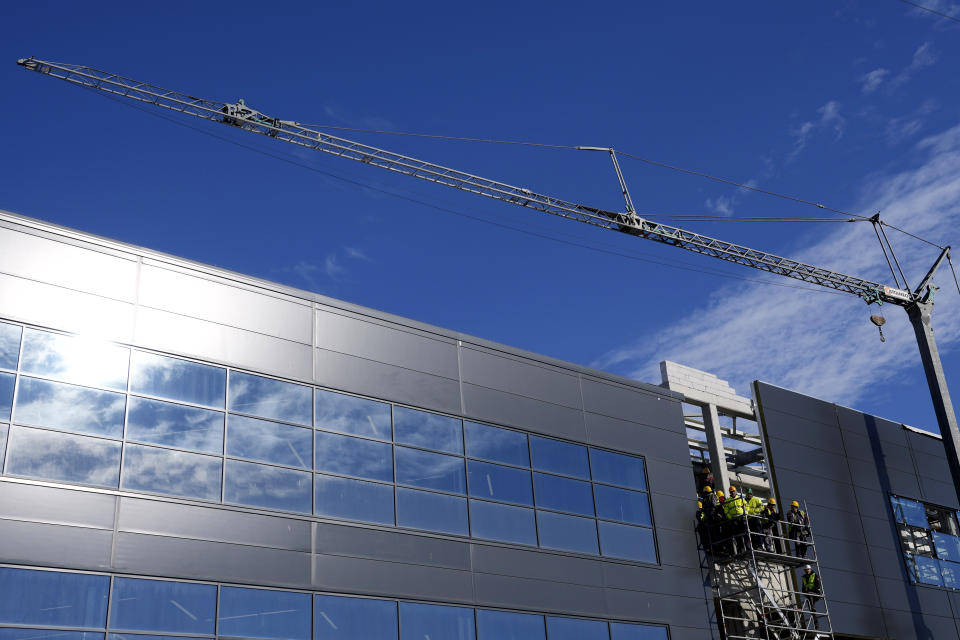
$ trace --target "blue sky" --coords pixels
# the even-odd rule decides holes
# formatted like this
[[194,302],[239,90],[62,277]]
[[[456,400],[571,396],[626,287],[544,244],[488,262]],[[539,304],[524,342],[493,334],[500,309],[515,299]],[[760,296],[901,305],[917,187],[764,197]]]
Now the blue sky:
[[[229,101],[241,97],[263,112],[304,123],[570,145],[605,146],[862,214],[875,214],[941,244],[960,244],[960,73],[960,26],[893,0],[791,3],[565,3],[229,3],[49,3],[6,6],[1,27],[1,208],[309,290],[556,357],[659,383],[656,363],[666,358],[717,373],[743,392],[757,378],[921,427],[936,427],[911,330],[901,309],[884,307],[886,344],[867,319],[878,310],[851,298],[758,283],[787,281],[667,247],[540,215],[200,121],[187,128],[22,69],[13,63],[22,56],[89,65],[194,95]],[[422,139],[357,132],[341,135],[559,197],[609,208],[623,205],[608,157],[590,152]],[[856,223],[752,223],[729,220],[683,224],[693,230],[884,282],[891,280],[870,226]],[[640,213],[824,217],[823,211],[622,158],[622,167]],[[934,320],[955,397],[960,402],[960,298],[945,270]],[[931,247],[896,234],[891,239],[913,283],[938,254]],[[960,15],[960,3],[926,0],[927,6]],[[384,190],[428,203],[433,207],[385,194]]]

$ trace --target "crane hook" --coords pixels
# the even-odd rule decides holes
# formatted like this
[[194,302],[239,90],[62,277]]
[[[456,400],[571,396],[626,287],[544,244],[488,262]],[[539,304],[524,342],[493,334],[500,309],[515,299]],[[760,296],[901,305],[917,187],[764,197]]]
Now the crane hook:
[[885,338],[882,331],[882,327],[886,321],[884,317],[879,315],[871,315],[870,320],[878,329],[880,334],[880,338],[881,342],[885,342]]

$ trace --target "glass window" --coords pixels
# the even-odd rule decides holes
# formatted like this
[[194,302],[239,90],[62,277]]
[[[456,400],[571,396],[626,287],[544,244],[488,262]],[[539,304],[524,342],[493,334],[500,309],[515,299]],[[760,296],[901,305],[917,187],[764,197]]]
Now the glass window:
[[313,433],[310,429],[230,414],[227,418],[227,430],[226,449],[227,455],[309,469],[313,448]]
[[[58,629],[54,632],[46,631],[34,628],[23,629],[11,628],[0,628],[0,640],[47,640],[55,637],[58,640],[104,640],[104,632],[77,631],[66,631]],[[149,640],[156,640],[152,638]]]
[[647,494],[603,485],[594,485],[594,492],[596,501],[597,515],[601,518],[643,525],[652,526],[651,517]]
[[126,390],[129,356],[129,349],[97,341],[34,330],[25,329],[23,355],[21,361],[21,371],[86,385]]
[[316,461],[315,468],[319,471],[348,475],[389,482],[393,482],[393,450],[390,444],[318,431],[316,431]]
[[478,640],[546,640],[544,621],[544,616],[540,615],[526,614],[478,609],[477,614],[477,620]]
[[913,557],[916,569],[916,581],[920,583],[942,586],[942,581],[939,564],[936,559],[918,555]]
[[617,485],[638,490],[646,490],[646,486],[643,460],[640,458],[617,453],[594,449],[590,449],[591,467],[594,481]]
[[468,520],[466,499],[451,496],[407,489],[397,488],[397,509],[399,526],[455,534],[468,535]]
[[391,420],[390,405],[384,403],[318,389],[316,393],[316,426],[320,428],[344,433],[367,436],[385,440],[391,440]]
[[589,480],[590,476],[586,447],[531,435],[530,439],[532,463],[534,468],[577,477]]
[[471,495],[484,498],[533,506],[531,475],[528,471],[487,463],[470,460],[467,464],[468,469],[469,491]]
[[652,563],[657,563],[653,532],[651,529],[600,521],[598,524],[602,556],[613,557]]
[[534,482],[537,506],[545,508],[593,516],[594,512],[593,496],[590,483],[539,473],[534,473]]
[[602,621],[552,617],[546,617],[549,640],[608,640],[608,624]]
[[117,487],[119,472],[121,443],[107,440],[14,426],[10,428],[7,459],[5,471],[9,474],[113,488]]
[[394,407],[394,419],[395,441],[410,445],[452,453],[463,454],[462,423],[460,419],[402,407]]
[[217,588],[213,585],[115,577],[114,581],[110,623],[112,630],[135,630],[213,635],[215,627]]
[[105,576],[8,568],[0,568],[0,623],[97,628],[105,628],[107,609],[107,596],[109,588],[109,577]]
[[233,460],[226,460],[224,486],[224,501],[234,503],[280,510],[311,513],[312,509],[312,475],[308,472]]
[[610,622],[611,640],[668,640],[667,629],[661,626],[631,624]]
[[223,409],[226,387],[226,369],[139,351],[132,351],[130,391],[163,398],[203,405]]
[[541,547],[581,552],[595,554],[599,553],[598,548],[596,524],[595,520],[579,517],[563,515],[549,512],[537,511],[537,518],[540,543]]
[[944,560],[939,560],[940,569],[943,583],[944,586],[955,589],[960,589],[960,564]]
[[[145,635],[147,634],[119,633],[110,633],[108,637],[109,640],[183,640],[183,636],[174,636],[153,634]],[[206,640],[201,638],[200,640]]]
[[126,436],[130,440],[135,440],[164,445],[201,452],[223,454],[224,413],[220,412],[131,396]]
[[0,471],[2,471],[2,466],[5,454],[8,431],[8,425],[4,424],[0,424]]
[[15,370],[17,366],[22,331],[20,326],[4,323],[0,323],[0,368]]
[[26,377],[21,377],[20,386],[15,408],[15,420],[22,423],[106,436],[122,438],[126,394],[98,390]]
[[470,515],[471,535],[475,537],[536,546],[537,542],[534,512],[530,509],[475,500],[470,500]]
[[937,557],[956,562],[960,562],[960,538],[954,536],[941,533],[934,531],[932,535],[934,543],[936,549]]
[[400,447],[396,447],[396,465],[397,483],[405,484],[457,493],[466,493],[466,483],[463,458]]
[[363,481],[341,478],[317,474],[315,477],[316,489],[315,513],[324,516],[385,524],[394,524],[394,493],[393,486]]
[[929,504],[924,504],[925,511],[929,524],[929,528],[934,532],[938,532],[954,536],[960,536],[955,511],[953,510]]
[[308,426],[312,426],[312,389],[305,386],[239,372],[231,371],[229,375],[229,410]]
[[311,640],[311,594],[222,586],[220,595],[218,635],[223,636],[285,640]]
[[462,607],[402,602],[399,604],[400,618],[401,640],[423,640],[427,638],[434,640],[474,640],[475,634],[473,609]]
[[314,626],[314,640],[397,640],[397,603],[391,601],[320,595],[315,595],[314,600],[315,605]]
[[897,522],[904,523],[928,529],[929,527],[923,504],[919,502],[903,498],[891,497],[892,502]]
[[11,415],[15,383],[15,374],[0,373],[0,420],[9,420]]
[[509,464],[528,467],[530,464],[528,447],[526,434],[519,432],[471,422],[465,422],[464,426],[465,430],[466,450],[468,456]]
[[122,484],[123,489],[144,491],[219,501],[220,495],[222,463],[221,459],[203,455],[137,445],[126,444]]

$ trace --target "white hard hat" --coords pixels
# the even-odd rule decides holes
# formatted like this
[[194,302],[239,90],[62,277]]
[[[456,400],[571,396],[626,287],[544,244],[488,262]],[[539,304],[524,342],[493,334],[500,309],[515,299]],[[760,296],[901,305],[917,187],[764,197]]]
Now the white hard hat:
[[806,570],[812,570],[812,569],[811,565],[807,564],[804,568]]

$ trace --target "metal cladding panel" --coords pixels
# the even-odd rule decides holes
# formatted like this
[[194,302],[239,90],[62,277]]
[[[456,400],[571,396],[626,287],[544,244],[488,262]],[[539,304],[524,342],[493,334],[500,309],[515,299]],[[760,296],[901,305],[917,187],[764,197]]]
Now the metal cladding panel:
[[855,487],[855,491],[859,512],[861,516],[873,518],[880,520],[889,520],[892,515],[888,495],[878,491],[861,487]]
[[578,409],[582,408],[579,377],[555,367],[495,353],[465,344],[461,350],[461,374],[464,382],[571,408]]
[[919,496],[919,490],[918,479],[915,473],[903,471],[883,465],[879,465],[875,462],[848,457],[847,462],[850,470],[851,480],[854,486],[872,489],[877,489],[882,487],[889,488],[891,492],[903,495],[914,495]]
[[513,608],[552,613],[606,617],[607,611],[604,589],[580,584],[576,584],[479,573],[474,576],[476,593],[475,604],[482,606]]
[[887,630],[887,637],[902,640],[914,639],[921,640],[937,640],[960,637],[957,626],[953,618],[948,618],[918,613],[911,613],[893,610],[883,610],[882,614]]
[[859,605],[841,602],[835,602],[831,599],[829,603],[831,621],[835,632],[846,632],[872,638],[893,638],[898,637],[888,635],[883,615],[883,610],[878,607]]
[[881,604],[884,609],[917,612],[939,616],[952,616],[952,612],[949,594],[945,590],[919,587],[905,583],[901,580],[882,578],[877,578],[877,586]]
[[843,436],[848,457],[852,459],[860,459],[872,462],[881,470],[894,469],[915,475],[916,471],[910,451],[905,445],[898,445],[885,440],[861,436],[844,431]]
[[308,552],[311,548],[310,523],[304,520],[256,514],[213,507],[195,506],[157,500],[121,497],[118,527],[119,531],[173,536],[203,540],[226,542]]
[[0,520],[0,563],[61,567],[76,569],[101,570],[110,567],[112,531],[68,526],[10,520]]
[[867,517],[862,517],[863,529],[870,532],[870,535],[866,542],[870,547],[877,547],[896,550],[899,554],[901,551],[899,536],[894,525],[889,519],[879,519]]
[[615,618],[655,622],[682,621],[684,626],[706,630],[712,627],[713,623],[708,619],[708,609],[702,605],[702,598],[689,598],[658,593],[642,593],[609,589],[605,591],[606,601],[606,608],[610,617]]
[[78,333],[121,342],[130,342],[133,336],[134,318],[134,304],[128,303],[0,273],[0,316],[42,326],[54,327],[60,330]]
[[581,381],[584,410],[590,412],[639,423],[671,429],[685,433],[681,403],[676,399],[584,376]]
[[316,359],[314,381],[321,385],[340,390],[408,404],[419,407],[454,413],[460,412],[460,386],[459,381],[361,358],[317,348],[315,352]]
[[396,563],[349,557],[317,554],[313,556],[312,588],[341,592],[457,603],[473,603],[473,576],[470,572],[437,567],[428,567],[412,564]]
[[598,414],[585,412],[583,416],[585,424],[588,443],[594,445],[642,455],[649,458],[658,458],[674,461],[685,461],[690,456],[686,435],[673,430],[643,425]]
[[865,544],[864,526],[861,519],[856,512],[852,512],[816,506],[811,510],[811,521],[815,536],[818,540],[825,537],[837,539],[860,544]]
[[471,568],[470,543],[447,540],[397,532],[321,523],[316,523],[314,535],[314,549],[316,553],[351,556],[355,557],[466,570]]
[[469,418],[517,427],[539,433],[584,442],[586,437],[582,411],[521,396],[465,383],[462,386],[464,409],[464,415]]
[[837,406],[837,423],[842,430],[864,437],[871,438],[875,437],[880,440],[889,442],[892,444],[902,446],[906,444],[906,438],[902,425],[844,407]]
[[91,492],[10,482],[0,482],[0,518],[19,520],[30,520],[55,524],[75,525],[94,528],[113,529],[115,505],[116,500],[114,496]]
[[916,465],[917,471],[920,476],[942,481],[951,477],[949,467],[943,451],[938,455],[933,455],[914,450],[912,452]]
[[[804,472],[834,482],[849,484],[851,479],[846,457],[842,455],[842,451],[838,454],[777,438],[771,438],[772,446],[776,447],[778,457],[777,462],[779,467],[781,459],[785,459],[784,467]],[[802,461],[798,468],[790,465],[794,461]]]
[[310,588],[310,554],[306,553],[252,546],[122,532],[117,534],[114,567],[117,571],[157,576],[231,582],[243,584]]
[[664,528],[678,530],[686,530],[696,525],[691,510],[696,511],[695,497],[687,497],[672,496],[665,494],[657,494],[651,500],[654,521],[658,530]]
[[871,575],[840,570],[821,563],[820,570],[826,596],[830,605],[836,602],[842,602],[868,606],[882,606],[877,592],[877,588]]
[[690,568],[699,568],[701,563],[696,536],[692,529],[674,530],[660,529],[658,526],[658,548],[660,561],[663,566],[674,566]]
[[[690,511],[691,515],[696,511],[696,487],[689,463],[685,464],[662,460],[655,458],[648,458],[646,462],[649,488],[652,494],[663,494],[675,496],[690,500],[691,507]],[[652,500],[657,499],[655,495]]]
[[383,363],[456,380],[458,373],[457,343],[452,339],[429,334],[399,325],[389,325],[380,321],[349,315],[344,312],[324,309],[319,306],[316,310],[317,346],[330,351],[356,356]]
[[303,380],[310,380],[312,366],[311,347],[304,344],[177,314],[140,306],[137,312],[135,343],[140,346],[233,365],[265,373]]
[[113,255],[89,248],[72,245],[62,241],[0,227],[0,272],[13,276],[126,302],[134,302],[136,296],[137,262],[133,255]]
[[861,543],[819,536],[817,536],[817,551],[819,560],[827,566],[840,570],[871,575],[873,569],[867,547]]
[[475,572],[527,578],[600,587],[604,584],[602,561],[564,555],[547,552],[499,547],[491,545],[472,544],[472,567]]
[[808,420],[822,423],[829,426],[837,425],[836,414],[836,406],[830,403],[785,389],[764,383],[758,383],[761,390],[762,403],[764,410],[772,409]]
[[[829,425],[772,408],[764,404],[763,411],[766,428],[769,439],[777,439],[804,445],[827,452],[842,453],[844,449],[840,431],[836,425]],[[775,458],[775,463],[780,463]]]
[[908,582],[909,580],[903,560],[902,552],[897,539],[891,541],[897,546],[881,546],[876,543],[878,538],[892,538],[892,536],[880,532],[878,536],[872,536],[868,543],[867,548],[871,562],[872,572],[879,578],[888,578],[898,580],[902,582]]
[[614,563],[603,563],[604,586],[612,589],[649,592],[654,591],[668,595],[683,596],[703,599],[710,591],[710,586],[699,569],[690,569],[670,568],[668,579],[662,569]]
[[149,307],[304,344],[312,345],[312,308],[308,303],[253,290],[228,281],[199,276],[159,265],[153,261],[145,261],[141,271],[139,293],[139,305]]
[[945,451],[943,441],[939,436],[929,435],[903,430],[911,450],[915,453],[922,453],[945,459]]
[[925,476],[920,476],[920,483],[923,500],[943,506],[956,509],[960,506],[958,503],[956,489],[952,483],[940,482]]

